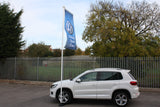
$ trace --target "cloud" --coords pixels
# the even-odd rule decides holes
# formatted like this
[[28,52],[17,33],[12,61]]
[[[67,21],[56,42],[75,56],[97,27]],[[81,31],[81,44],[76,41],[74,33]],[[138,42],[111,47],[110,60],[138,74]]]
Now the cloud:
[[[30,44],[34,42],[43,41],[45,42],[54,44],[52,47],[55,48],[61,48],[62,24],[63,11],[62,7],[64,3],[66,7],[66,8],[74,14],[75,29],[77,38],[77,45],[84,50],[86,46],[86,44],[82,39],[82,34],[84,29],[85,15],[87,14],[89,7],[88,9],[88,4],[84,3],[86,2],[82,2],[76,3],[78,2],[73,2],[70,0],[68,2],[68,3],[57,2],[53,4],[51,3],[46,3],[38,2],[40,4],[36,5],[32,4],[33,5],[26,5],[29,3],[25,3],[24,8],[24,14],[22,17],[23,21],[22,19],[23,24],[25,27],[24,37],[28,42],[28,44]],[[64,43],[66,39],[66,37],[65,36]],[[82,9],[79,8],[81,7]],[[40,0],[42,1],[44,0]]]
[[[56,2],[53,0],[2,0],[11,4],[11,8],[15,8],[13,9],[17,12],[22,9],[24,10],[24,13],[23,13],[21,18],[22,26],[24,26],[23,39],[26,40],[27,44],[27,46],[35,42],[36,43],[43,41],[44,42],[49,45],[52,45],[53,48],[61,48],[62,25],[63,11],[62,7],[64,6],[70,11],[74,14],[74,20],[76,35],[77,41],[77,45],[84,50],[87,44],[82,40],[82,34],[84,29],[85,23],[85,17],[89,9],[91,1],[92,2],[94,1],[90,0],[89,1],[83,0],[79,1],[69,0],[57,0]],[[64,44],[66,40],[66,34],[64,37]]]
[[[73,13],[74,17],[74,22],[76,34],[77,42],[78,47],[79,47],[83,50],[88,46],[92,44],[90,43],[85,43],[82,39],[82,35],[85,28],[86,19],[86,15],[87,15],[90,8],[90,4],[93,3],[97,2],[97,0],[1,0],[7,2],[11,3],[11,8],[13,8],[17,12],[23,8],[24,12],[21,18],[22,26],[24,26],[25,27],[23,35],[23,39],[26,40],[27,44],[26,46],[27,46],[35,42],[36,43],[43,41],[45,43],[49,45],[52,45],[52,48],[61,48],[62,24],[63,12],[63,11],[62,7],[65,6],[69,11]],[[146,0],[150,2],[156,1],[159,5],[160,1],[152,0]],[[130,3],[131,0],[125,0],[121,2],[127,3],[125,2]],[[64,37],[64,46],[66,39],[66,34]]]

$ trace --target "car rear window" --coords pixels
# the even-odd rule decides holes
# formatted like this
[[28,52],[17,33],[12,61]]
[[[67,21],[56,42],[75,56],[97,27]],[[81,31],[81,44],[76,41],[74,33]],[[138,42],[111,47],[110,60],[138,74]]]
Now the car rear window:
[[130,77],[134,80],[136,79],[132,76],[132,74],[131,73],[128,73]]

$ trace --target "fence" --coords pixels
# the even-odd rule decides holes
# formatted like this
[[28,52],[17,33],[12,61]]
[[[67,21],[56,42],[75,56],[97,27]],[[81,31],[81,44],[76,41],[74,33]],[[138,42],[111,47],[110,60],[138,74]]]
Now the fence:
[[[99,68],[103,68],[105,67],[110,68],[112,67],[117,68],[130,69],[132,74],[138,80],[139,84],[140,87],[159,88],[160,88],[160,57],[126,57],[122,58],[116,57],[106,57],[102,58],[98,57],[79,56],[73,57],[64,57],[64,79],[72,78],[88,69]],[[60,80],[60,75],[61,67],[60,60],[62,60],[58,57],[59,58],[8,58],[4,60],[2,58],[0,61],[0,79],[8,79],[23,80],[44,81],[55,81]]]

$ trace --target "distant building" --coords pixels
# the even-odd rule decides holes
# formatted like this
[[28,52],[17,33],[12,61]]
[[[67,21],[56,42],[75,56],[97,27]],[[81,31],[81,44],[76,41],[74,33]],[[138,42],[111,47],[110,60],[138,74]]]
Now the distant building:
[[46,45],[51,53],[52,51],[53,53],[53,48],[52,50],[51,45]]

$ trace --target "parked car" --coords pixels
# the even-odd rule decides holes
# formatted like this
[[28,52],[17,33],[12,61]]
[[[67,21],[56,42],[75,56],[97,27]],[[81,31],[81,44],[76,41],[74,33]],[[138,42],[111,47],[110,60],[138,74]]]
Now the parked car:
[[[140,95],[139,88],[137,85],[137,80],[130,74],[130,70],[121,69],[117,68],[96,68],[98,69],[88,70],[86,71],[74,78],[74,79],[59,81],[52,84],[50,90],[50,96],[51,98],[55,98],[61,103],[65,104],[69,103],[75,99],[108,99],[113,100],[114,103],[119,106],[126,106],[128,103],[130,99],[136,98]],[[61,91],[61,86],[62,88],[62,94],[60,93]]]

